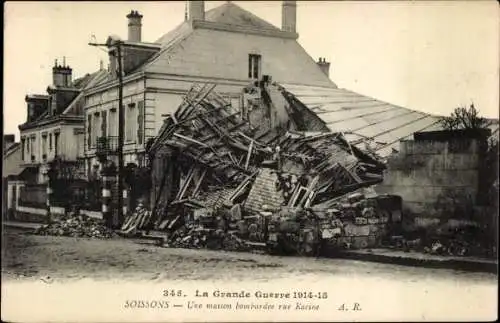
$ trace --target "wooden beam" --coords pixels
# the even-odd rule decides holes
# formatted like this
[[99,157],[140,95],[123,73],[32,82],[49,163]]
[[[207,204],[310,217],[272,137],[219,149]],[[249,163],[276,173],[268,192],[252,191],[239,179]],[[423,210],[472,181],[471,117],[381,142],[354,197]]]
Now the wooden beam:
[[310,194],[312,193],[315,186],[319,180],[319,176],[317,176],[310,180],[303,197],[299,202],[298,206],[302,206],[306,202],[309,197]]
[[203,147],[208,148],[209,148],[209,146],[199,141],[189,137],[187,137],[177,133],[172,134],[176,137],[183,139],[192,143],[194,143]]
[[204,169],[198,181],[192,194],[191,195],[191,196],[195,196],[197,193],[205,176],[207,172],[207,169]]
[[252,139],[250,145],[251,146],[249,146],[247,155],[245,165],[245,170],[248,170],[249,162],[250,162],[250,158],[252,153],[254,141]]
[[195,169],[193,166],[189,169],[186,180],[180,191],[178,193],[176,197],[176,200],[182,199],[192,179],[194,174]]

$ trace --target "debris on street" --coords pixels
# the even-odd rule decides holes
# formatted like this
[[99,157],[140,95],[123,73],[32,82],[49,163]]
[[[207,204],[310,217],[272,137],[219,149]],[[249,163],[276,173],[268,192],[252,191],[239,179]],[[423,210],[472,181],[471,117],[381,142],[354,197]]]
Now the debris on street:
[[476,256],[489,257],[493,256],[496,251],[485,243],[485,229],[473,224],[467,224],[451,227],[443,226],[431,231],[428,230],[419,234],[413,234],[410,238],[409,233],[407,237],[401,236],[392,236],[387,246],[393,248],[408,252],[413,251],[436,255],[455,256]]
[[137,231],[138,230],[145,227],[149,223],[151,216],[151,212],[146,208],[142,202],[139,202],[133,213],[126,217],[125,221],[122,225],[120,232],[121,234],[131,236],[136,235]]
[[87,216],[76,213],[71,213],[60,218],[35,230],[34,234],[41,235],[61,236],[74,237],[82,237],[89,238],[108,239],[116,236],[112,229],[107,228],[104,224],[102,220],[91,218]]

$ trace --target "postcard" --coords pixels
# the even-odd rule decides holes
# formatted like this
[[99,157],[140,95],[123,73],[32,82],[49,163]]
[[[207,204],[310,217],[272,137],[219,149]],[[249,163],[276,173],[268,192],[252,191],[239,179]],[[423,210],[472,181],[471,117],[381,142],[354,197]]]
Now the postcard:
[[498,199],[499,15],[495,1],[241,1],[9,2],[4,7],[4,101],[1,313],[4,322],[171,322],[490,321],[498,319]]

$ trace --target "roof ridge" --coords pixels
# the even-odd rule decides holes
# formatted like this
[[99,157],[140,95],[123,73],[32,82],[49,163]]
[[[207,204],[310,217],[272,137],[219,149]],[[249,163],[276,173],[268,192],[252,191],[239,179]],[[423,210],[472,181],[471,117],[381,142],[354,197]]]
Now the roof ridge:
[[[216,23],[242,26],[255,28],[259,29],[276,30],[281,30],[281,29],[269,22],[253,13],[230,1],[217,7],[211,9],[205,12],[205,20]],[[224,18],[224,13],[230,12],[231,9],[235,9],[248,16],[249,19],[245,19],[242,17],[238,18],[243,18],[239,22],[242,20],[248,23],[244,24],[233,24],[226,22],[220,21],[223,16]],[[258,24],[252,24],[249,20],[255,20],[253,21]]]

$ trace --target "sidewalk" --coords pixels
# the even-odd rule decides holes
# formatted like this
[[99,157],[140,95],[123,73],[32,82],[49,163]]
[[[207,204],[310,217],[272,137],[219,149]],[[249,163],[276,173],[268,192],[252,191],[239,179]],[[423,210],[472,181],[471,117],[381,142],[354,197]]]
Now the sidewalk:
[[39,228],[45,224],[41,223],[28,222],[12,221],[2,221],[2,226],[12,228],[28,230],[35,230]]
[[337,255],[340,258],[364,261],[368,261],[407,266],[417,266],[429,268],[444,268],[467,271],[482,272],[497,273],[498,267],[498,260],[474,257],[442,256],[416,252],[406,252],[398,250],[379,248],[381,249],[351,250],[347,250]]

